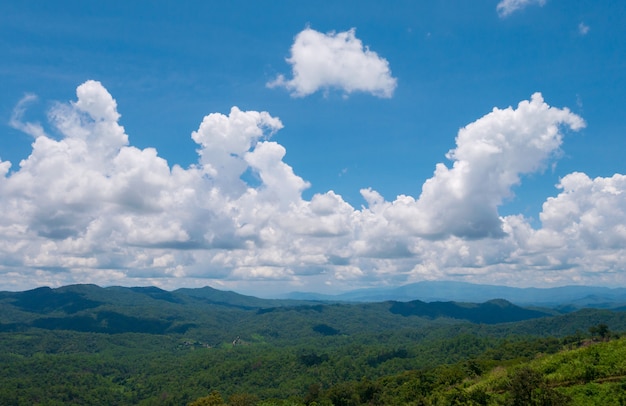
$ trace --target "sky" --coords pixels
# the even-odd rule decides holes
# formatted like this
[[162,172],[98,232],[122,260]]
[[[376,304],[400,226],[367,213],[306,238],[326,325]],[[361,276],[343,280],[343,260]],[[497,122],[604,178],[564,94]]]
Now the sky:
[[449,280],[522,287],[546,287],[570,285],[626,286],[626,19],[626,3],[615,0],[392,1],[148,1],[118,2],[9,0],[0,6],[0,291],[84,283],[105,286],[211,287],[270,298],[291,291],[337,293],[359,288],[396,286],[427,280]]

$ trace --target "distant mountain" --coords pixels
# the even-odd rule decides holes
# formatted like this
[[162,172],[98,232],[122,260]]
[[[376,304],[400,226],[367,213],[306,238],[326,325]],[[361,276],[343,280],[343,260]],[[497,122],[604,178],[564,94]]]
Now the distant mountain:
[[219,290],[208,287],[197,289],[180,289],[172,292],[153,287],[124,287],[116,286],[104,288],[94,285],[70,285],[55,289],[43,287],[21,292],[0,292],[0,331],[19,331],[35,327],[50,330],[66,330],[115,334],[130,332],[154,334],[184,333],[190,329],[202,328],[230,335],[222,326],[245,318],[262,308],[278,308],[282,306],[305,305],[309,303],[305,301],[262,299]]
[[475,323],[494,324],[520,321],[543,317],[552,316],[549,312],[542,311],[523,308],[515,305],[505,300],[499,299],[478,304],[470,303],[444,302],[434,302],[428,303],[417,300],[409,302],[393,302],[390,311],[395,314],[399,314],[405,316],[416,316],[434,319],[442,317],[465,320]]
[[328,295],[297,292],[288,294],[284,298],[314,300],[328,300],[358,302],[376,302],[392,300],[399,301],[406,301],[419,300],[426,302],[446,301],[469,302],[479,303],[495,299],[504,299],[521,306],[537,306],[572,310],[589,307],[610,309],[626,306],[626,288],[589,287],[585,286],[568,286],[552,288],[518,288],[502,286],[474,284],[462,282],[444,281],[425,281],[392,288],[373,288],[356,290],[337,295]]
[[[0,332],[21,332],[37,329],[113,334],[130,333],[185,336],[206,344],[229,343],[237,336],[287,343],[295,339],[314,338],[318,336],[344,336],[400,331],[408,327],[422,329],[423,335],[442,326],[465,325],[480,324],[481,329],[486,325],[504,335],[518,327],[524,333],[545,334],[549,331],[576,331],[601,322],[616,328],[623,325],[626,330],[626,314],[604,309],[587,309],[560,315],[560,310],[541,308],[528,308],[504,299],[492,299],[484,301],[448,300],[374,301],[370,302],[340,301],[336,297],[331,301],[263,299],[208,287],[167,291],[154,287],[99,287],[95,285],[72,285],[54,289],[43,287],[22,292],[0,292]],[[481,287],[466,284],[444,285],[438,290],[431,286],[429,298],[444,293],[456,298],[478,297],[480,292],[485,295],[503,296],[497,287]],[[594,302],[604,301],[606,296],[593,296]],[[462,289],[453,290],[455,286],[471,290],[463,295]],[[427,286],[416,284],[417,290],[425,290]],[[341,297],[350,298],[350,293]]]
[[48,287],[41,287],[29,291],[12,293],[4,292],[0,293],[0,299],[7,298],[13,298],[12,305],[24,311],[42,314],[46,314],[58,311],[67,314],[73,314],[79,311],[96,307],[102,304],[101,301],[89,299],[79,292],[64,289],[54,290]]
[[193,331],[196,336],[210,337],[210,341],[230,339],[241,331],[260,330],[275,337],[290,336],[353,334],[364,330],[379,331],[402,328],[407,324],[406,316],[417,316],[422,324],[441,319],[475,323],[494,324],[551,316],[549,312],[522,308],[503,300],[494,300],[480,304],[448,302],[433,302],[413,301],[405,303],[394,301],[371,303],[346,303],[297,300],[263,299],[208,287],[167,291],[154,287],[99,287],[95,285],[71,285],[55,289],[43,287],[22,292],[0,292],[0,331],[22,331],[32,328],[113,334],[124,333],[169,334],[186,334]]
[[226,306],[237,307],[244,309],[254,309],[274,307],[301,305],[310,302],[305,299],[300,300],[288,299],[263,299],[252,296],[243,295],[232,291],[223,291],[206,286],[202,288],[183,288],[173,291],[172,294],[181,297],[181,296],[201,301],[207,303]]
[[60,312],[70,314],[104,305],[153,305],[160,302],[182,305],[197,303],[202,303],[234,308],[251,309],[308,304],[308,301],[283,299],[262,299],[229,291],[223,291],[208,287],[168,291],[155,287],[127,287],[115,286],[103,288],[96,285],[78,284],[53,289],[49,287],[42,287],[21,292],[0,292],[0,303],[9,303],[21,310],[38,313]]

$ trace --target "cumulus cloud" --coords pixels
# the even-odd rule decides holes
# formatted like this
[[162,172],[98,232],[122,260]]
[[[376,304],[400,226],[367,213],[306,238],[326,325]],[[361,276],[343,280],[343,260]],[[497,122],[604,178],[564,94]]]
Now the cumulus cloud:
[[626,175],[616,174],[608,179],[600,177],[592,179],[583,173],[573,173],[563,177],[557,187],[563,191],[556,197],[548,198],[544,205],[540,216],[545,232],[550,232],[562,236],[570,247],[574,242],[579,241],[591,249],[617,249],[626,245],[626,179]]
[[453,161],[451,169],[441,163],[436,166],[434,176],[424,183],[420,197],[416,199],[409,196],[401,196],[386,208],[385,215],[393,224],[404,225],[417,235],[432,238],[444,238],[450,235],[469,238],[500,237],[503,233],[497,209],[511,194],[511,188],[519,183],[521,175],[536,172],[544,166],[548,158],[556,152],[562,143],[562,127],[578,130],[584,126],[584,121],[567,109],[560,109],[548,106],[538,92],[528,101],[521,101],[517,108],[497,109],[460,130],[456,139],[457,147],[448,153],[447,157]]
[[496,8],[499,16],[503,18],[508,16],[530,5],[537,5],[542,6],[546,4],[546,0],[502,0],[498,3]]
[[228,116],[218,113],[210,114],[204,118],[198,130],[192,133],[192,139],[201,146],[199,150],[202,171],[208,175],[221,192],[230,194],[235,193],[241,193],[245,188],[245,184],[240,178],[248,166],[244,156],[265,137],[268,137],[283,127],[279,119],[271,117],[267,112],[243,112],[234,106]]
[[388,98],[392,96],[398,82],[391,74],[388,61],[366,47],[355,35],[355,29],[343,32],[321,33],[310,28],[306,28],[295,37],[295,41],[291,48],[291,56],[286,60],[292,67],[292,78],[288,79],[281,75],[266,85],[270,87],[284,87],[289,90],[294,97],[304,97],[322,89],[334,88],[343,90],[347,94],[354,92],[365,92],[380,97]]
[[[546,284],[557,285],[576,283],[591,283],[603,285],[620,285],[625,282],[624,271],[626,263],[626,256],[622,248],[626,242],[626,176],[619,174],[608,177],[599,177],[592,179],[583,173],[576,172],[564,176],[557,186],[561,191],[557,196],[548,198],[544,204],[540,216],[542,228],[534,230],[519,216],[510,216],[504,219],[511,249],[508,259],[513,266],[521,271],[515,275],[529,282],[541,278]],[[500,266],[504,271],[511,271],[510,267]]]
[[[538,93],[514,107],[496,109],[459,130],[455,147],[447,154],[452,166],[438,164],[419,196],[402,195],[389,202],[373,189],[361,190],[367,206],[356,209],[333,191],[315,194],[309,201],[301,196],[309,184],[284,162],[285,148],[270,139],[284,124],[267,112],[243,111],[233,106],[228,114],[214,113],[207,115],[190,137],[198,144],[198,162],[186,168],[168,164],[154,148],[136,149],[120,124],[116,102],[100,82],[88,81],[77,88],[77,101],[57,104],[48,113],[56,140],[41,131],[33,132],[32,153],[9,173],[10,163],[0,161],[0,248],[2,289],[24,289],[35,283],[53,285],[90,282],[104,285],[213,286],[239,290],[247,283],[272,283],[280,289],[343,289],[372,284],[397,284],[426,279],[451,279],[516,285],[590,283],[624,282],[626,231],[626,176],[592,179],[580,172],[562,177],[556,196],[546,199],[540,217],[542,226],[535,230],[522,215],[499,217],[498,208],[511,194],[511,188],[523,180],[523,175],[540,171],[557,156],[565,133],[583,128],[585,122],[567,109],[549,106]],[[16,128],[30,131],[19,112],[25,102],[19,102]],[[250,173],[259,180],[252,185],[243,180]]]

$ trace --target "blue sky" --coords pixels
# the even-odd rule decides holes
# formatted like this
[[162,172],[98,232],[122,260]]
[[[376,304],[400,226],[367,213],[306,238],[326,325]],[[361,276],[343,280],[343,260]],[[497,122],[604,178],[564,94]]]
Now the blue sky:
[[440,279],[522,286],[625,285],[626,210],[624,169],[625,131],[626,6],[616,1],[505,0],[414,2],[335,1],[298,4],[286,1],[174,2],[159,1],[104,4],[96,2],[4,2],[0,7],[1,159],[0,204],[5,215],[0,226],[0,289],[15,290],[44,285],[95,283],[102,285],[211,286],[262,295],[291,290],[338,292],[346,289]]

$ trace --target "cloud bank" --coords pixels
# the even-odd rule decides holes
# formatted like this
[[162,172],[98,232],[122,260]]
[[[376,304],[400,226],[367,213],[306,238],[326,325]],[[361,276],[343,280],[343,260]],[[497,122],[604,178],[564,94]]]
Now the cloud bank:
[[308,27],[295,37],[295,41],[291,48],[291,56],[286,60],[292,67],[293,79],[286,79],[282,74],[266,85],[270,87],[284,87],[289,90],[294,97],[303,97],[314,93],[321,89],[341,89],[347,94],[355,92],[365,92],[380,97],[387,98],[392,97],[398,81],[392,77],[388,61],[366,47],[362,43],[355,35],[355,28],[344,32],[323,34]]
[[525,8],[530,5],[537,5],[542,6],[546,4],[546,0],[502,0],[497,4],[496,8],[498,15],[502,18],[506,17],[516,12]]
[[[31,154],[16,166],[0,160],[0,245],[2,289],[22,289],[43,284],[97,283],[101,285],[214,286],[260,292],[268,281],[277,289],[338,290],[362,286],[404,283],[428,279],[454,279],[521,286],[582,283],[599,284],[624,284],[626,264],[626,175],[592,179],[580,172],[562,177],[556,196],[547,198],[540,215],[541,227],[535,230],[522,215],[499,216],[498,208],[524,176],[541,170],[557,156],[565,133],[583,128],[584,120],[567,109],[549,106],[538,92],[514,107],[497,108],[461,129],[447,157],[452,165],[438,164],[417,198],[404,194],[389,202],[373,189],[361,190],[367,205],[356,209],[331,190],[304,200],[301,193],[310,185],[283,161],[286,148],[270,139],[284,124],[267,112],[243,111],[234,106],[228,114],[214,113],[207,115],[190,137],[198,144],[198,162],[186,168],[168,164],[153,148],[134,148],[119,121],[116,102],[100,82],[88,81],[77,87],[77,101],[56,104],[48,113],[50,129],[20,121],[24,101],[18,104],[10,124],[34,136]],[[252,185],[244,181],[248,173],[259,180]]]

